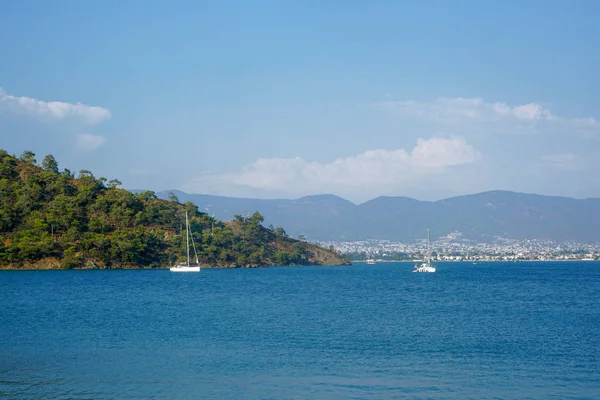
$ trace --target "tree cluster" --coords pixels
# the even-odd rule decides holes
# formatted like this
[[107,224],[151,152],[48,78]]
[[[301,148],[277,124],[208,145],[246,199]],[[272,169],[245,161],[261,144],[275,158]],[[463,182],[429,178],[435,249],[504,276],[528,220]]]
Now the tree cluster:
[[49,257],[58,259],[63,268],[81,268],[85,266],[100,268],[146,267],[166,267],[182,259],[186,253],[185,214],[189,214],[191,230],[201,261],[206,264],[222,266],[255,266],[305,264],[309,261],[310,251],[306,244],[289,239],[282,228],[268,229],[262,226],[264,218],[257,212],[247,217],[236,216],[234,221],[223,223],[198,210],[197,206],[189,202],[180,204],[175,196],[168,201],[160,199],[152,192],[135,193],[119,188],[121,181],[95,177],[90,171],[82,170],[77,176],[67,169],[60,171],[56,159],[48,154],[38,166],[34,152],[26,151],[18,158],[0,149],[0,265],[13,265],[32,264]]

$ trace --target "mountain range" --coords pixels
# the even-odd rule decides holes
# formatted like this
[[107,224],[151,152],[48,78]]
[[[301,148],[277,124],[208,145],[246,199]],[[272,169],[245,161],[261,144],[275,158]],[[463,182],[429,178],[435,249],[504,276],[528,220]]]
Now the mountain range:
[[265,218],[264,226],[283,227],[290,236],[295,237],[302,234],[310,241],[352,241],[372,239],[399,241],[409,243],[425,237],[427,227],[431,229],[432,240],[449,235],[459,241],[493,242],[499,239],[569,241],[589,243],[600,241],[600,198],[579,199],[502,191],[493,191],[454,197],[436,201],[421,201],[406,197],[378,197],[358,205],[335,195],[316,195],[293,199],[251,199],[199,194],[190,194],[173,190],[156,193],[158,197],[167,198],[169,193],[175,194],[181,202],[190,201],[206,212],[222,220],[231,220],[235,214],[246,216],[258,210]]

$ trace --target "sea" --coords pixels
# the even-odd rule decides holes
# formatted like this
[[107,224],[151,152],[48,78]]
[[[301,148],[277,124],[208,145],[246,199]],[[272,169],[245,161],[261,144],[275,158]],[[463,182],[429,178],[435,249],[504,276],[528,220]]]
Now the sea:
[[275,267],[263,269],[204,269],[199,273],[172,273],[167,270],[49,271],[0,271],[0,399],[451,399],[600,399],[600,262],[497,262],[493,263],[439,263],[437,273],[412,273],[411,263],[356,264],[344,267]]

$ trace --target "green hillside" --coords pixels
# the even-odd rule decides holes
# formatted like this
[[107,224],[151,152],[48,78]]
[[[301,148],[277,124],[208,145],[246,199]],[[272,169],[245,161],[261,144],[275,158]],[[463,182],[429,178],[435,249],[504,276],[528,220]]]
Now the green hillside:
[[90,171],[81,170],[76,177],[70,170],[59,171],[58,164],[52,155],[47,155],[39,165],[32,152],[25,152],[17,158],[0,149],[0,269],[165,268],[183,259],[185,254],[185,212],[189,214],[191,228],[203,266],[216,267],[261,267],[271,265],[339,265],[348,263],[336,253],[307,243],[290,239],[282,228],[268,229],[262,226],[263,218],[258,212],[246,217],[237,215],[232,222],[221,222],[198,210],[197,206],[189,202],[181,204],[173,194],[168,200],[158,199],[153,192],[134,193],[118,188],[120,181],[94,177]]

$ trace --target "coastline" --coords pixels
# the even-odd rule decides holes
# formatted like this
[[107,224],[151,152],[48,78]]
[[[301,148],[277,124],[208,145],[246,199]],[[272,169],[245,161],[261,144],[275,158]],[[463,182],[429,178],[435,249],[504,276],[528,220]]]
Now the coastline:
[[[21,265],[8,264],[6,265],[0,265],[0,271],[77,271],[100,270],[169,270],[170,266],[137,266],[128,264],[114,267],[94,266],[86,266],[75,268],[64,268],[58,263],[50,263],[45,262],[40,264],[34,263],[28,263]],[[201,269],[258,269],[271,268],[290,267],[313,266],[337,266],[341,267],[353,265],[350,262],[346,264],[341,264],[337,263],[333,264],[303,264],[281,265],[246,265],[224,264],[201,264]]]
[[[549,259],[545,260],[535,259],[519,259],[515,261],[511,260],[432,260],[432,263],[480,263],[501,262],[508,263],[531,262],[600,262],[600,259],[595,260],[583,259]],[[422,260],[376,260],[376,264],[385,263],[415,263],[422,262]],[[367,260],[354,260],[350,262],[363,263],[367,264]]]
[[[79,271],[120,270],[169,270],[170,266],[164,267],[136,266],[125,266],[109,268],[101,267],[85,267],[68,269],[60,267],[32,267],[29,265],[25,267],[12,265],[0,265],[0,271]],[[258,269],[271,268],[294,267],[310,266],[329,267],[341,267],[354,265],[354,263],[367,264],[367,261],[354,261],[348,264],[312,264],[290,265],[249,266],[229,265],[201,265],[201,269]],[[567,259],[537,260],[534,259],[530,260],[517,260],[516,262],[505,260],[452,261],[436,261],[436,263],[446,263],[457,264],[462,263],[466,264],[481,263],[533,263],[544,262],[549,263],[596,262],[600,262],[600,260]],[[398,263],[411,264],[420,261],[400,260],[384,260],[377,261],[375,265],[380,264]]]

